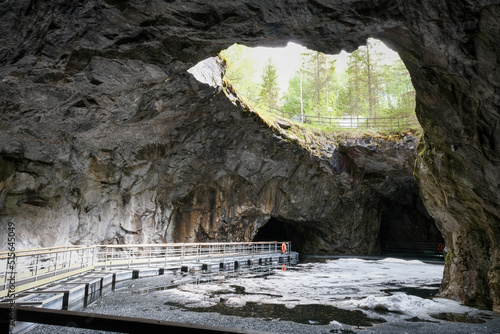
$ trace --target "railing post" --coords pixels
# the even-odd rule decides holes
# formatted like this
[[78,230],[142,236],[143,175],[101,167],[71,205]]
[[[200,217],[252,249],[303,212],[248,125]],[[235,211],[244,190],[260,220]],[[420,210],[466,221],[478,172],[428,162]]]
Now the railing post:
[[93,255],[92,259],[92,267],[94,267],[94,269],[99,262],[99,259],[98,246],[94,246],[96,245],[92,246]]
[[81,255],[81,259],[80,268],[83,268],[84,264],[85,254],[85,250],[80,250],[82,251]]
[[71,265],[72,263],[71,264],[72,257],[72,253],[74,252],[70,251],[69,254],[68,266],[68,270],[67,270],[68,272],[71,271]]
[[34,281],[37,281],[38,270],[39,256],[37,253],[36,257],[35,270],[34,277],[35,275]]
[[55,253],[55,263],[54,274],[55,276],[57,272],[58,260],[58,253],[59,252]]
[[167,266],[168,256],[168,252],[169,246],[167,245],[169,244],[165,245],[165,266]]
[[105,252],[104,267],[105,271],[107,269],[108,255],[109,257],[108,251],[108,247],[105,246]]
[[5,262],[6,264],[4,276],[4,281],[5,287],[8,291],[7,281],[9,265],[9,261],[8,258]]
[[198,244],[197,247],[197,252],[196,263],[198,263],[202,260],[200,258],[201,256],[201,244]]
[[151,264],[151,251],[152,247],[149,247],[149,251],[148,262],[148,266],[152,265]]

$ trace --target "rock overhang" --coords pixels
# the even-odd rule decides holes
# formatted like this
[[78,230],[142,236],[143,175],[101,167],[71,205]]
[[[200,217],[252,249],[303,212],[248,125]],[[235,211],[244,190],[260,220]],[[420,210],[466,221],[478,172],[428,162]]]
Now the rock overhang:
[[[159,240],[169,234],[172,194],[160,210],[151,207],[146,199],[165,192],[167,182],[182,182],[174,193],[185,191],[190,183],[176,165],[193,159],[209,137],[199,136],[199,144],[182,157],[165,154],[177,143],[182,143],[195,125],[192,119],[205,117],[214,90],[191,89],[199,85],[182,73],[199,61],[215,54],[236,42],[251,46],[271,46],[293,41],[322,52],[335,53],[343,49],[350,51],[362,44],[367,37],[377,37],[398,52],[409,70],[417,95],[417,114],[425,132],[419,151],[416,173],[426,207],[436,220],[454,256],[447,261],[443,293],[473,304],[499,307],[499,219],[498,162],[499,153],[498,103],[497,46],[499,4],[495,1],[451,4],[445,1],[295,1],[258,3],[254,1],[220,2],[122,2],[93,0],[83,4],[76,1],[43,2],[5,1],[0,5],[2,31],[9,31],[1,38],[0,65],[3,115],[2,156],[16,171],[38,176],[35,186],[39,191],[24,197],[8,197],[5,186],[0,192],[0,204],[19,208],[40,198],[52,205],[61,201],[56,192],[64,193],[66,213],[81,207],[74,218],[68,217],[70,233],[87,233],[92,224],[114,226],[113,216],[138,223],[149,220],[162,231],[155,237]],[[153,136],[159,143],[154,154],[164,162],[142,161],[129,164],[134,140],[140,142],[152,128],[163,130]],[[121,167],[111,175],[76,173],[90,168],[91,157],[97,157],[98,166],[106,166],[106,153]],[[103,213],[98,203],[115,203],[114,196],[137,206],[133,213]],[[111,63],[129,79],[118,82],[119,76],[104,78],[92,75],[99,66],[109,70]],[[211,146],[204,155],[224,159],[226,153],[218,149],[220,143],[210,138]],[[64,180],[70,178],[72,185],[66,193],[45,180]],[[182,100],[182,93],[190,90],[193,97],[209,99],[199,104]],[[108,135],[111,122],[119,122],[128,129]],[[96,183],[113,189],[113,195],[95,193]],[[38,206],[37,220],[51,219],[51,213]],[[168,175],[157,190],[151,191],[150,185],[158,183],[160,170]],[[128,202],[121,199],[128,193],[145,197]],[[134,69],[152,70],[158,74],[153,79]],[[195,115],[181,111],[189,107],[204,110]],[[167,121],[176,118],[183,126],[169,126]],[[173,89],[169,94],[159,86],[161,82]],[[143,234],[155,233],[144,222]],[[124,229],[122,241],[134,239]],[[220,114],[210,122],[219,123],[225,117]],[[210,130],[211,136],[221,135],[218,130]],[[58,129],[58,121],[67,129]],[[96,234],[106,235],[106,228]],[[4,182],[11,182],[7,173]],[[99,93],[106,87],[107,94]]]

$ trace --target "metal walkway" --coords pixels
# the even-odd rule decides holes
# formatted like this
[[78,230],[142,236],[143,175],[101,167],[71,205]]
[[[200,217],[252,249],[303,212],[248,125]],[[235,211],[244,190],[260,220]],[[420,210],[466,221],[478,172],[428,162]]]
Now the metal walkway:
[[[198,264],[207,266],[215,264],[222,266],[238,266],[241,261],[257,261],[274,256],[284,257],[299,256],[296,252],[291,252],[291,242],[244,242],[242,243],[185,243],[163,244],[111,245],[78,246],[68,247],[55,247],[15,251],[15,258],[7,252],[0,252],[0,298],[6,297],[9,293],[9,288],[17,293],[69,277],[99,269],[104,270],[122,268],[154,267],[166,270],[184,270],[187,266]],[[11,267],[14,259],[15,268]]]
[[[116,283],[131,279],[168,274],[164,281],[172,283],[174,277],[181,276],[184,282],[186,275],[195,283],[210,282],[233,275],[246,274],[259,275],[271,273],[276,267],[285,270],[287,265],[298,263],[298,253],[290,251],[291,242],[255,242],[253,243],[193,243],[171,244],[106,245],[46,248],[0,253],[0,268],[4,268],[0,274],[0,315],[10,315],[0,317],[0,332],[5,331],[15,334],[28,333],[37,323],[56,324],[78,323],[82,328],[103,329],[115,328],[119,331],[142,333],[143,326],[156,326],[155,330],[168,330],[174,333],[196,332],[203,333],[253,333],[252,331],[204,326],[192,328],[185,324],[138,320],[134,318],[103,316],[95,323],[89,325],[85,320],[96,316],[75,312],[105,293],[114,289]],[[49,309],[59,317],[45,317],[45,309]]]

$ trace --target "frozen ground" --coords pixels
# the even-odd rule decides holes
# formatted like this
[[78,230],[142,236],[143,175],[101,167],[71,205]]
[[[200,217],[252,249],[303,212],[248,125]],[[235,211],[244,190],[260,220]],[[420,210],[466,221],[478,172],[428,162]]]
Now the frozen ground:
[[[88,307],[86,311],[101,313],[249,329],[279,333],[486,333],[500,333],[500,314],[466,307],[454,301],[433,297],[437,292],[442,275],[443,265],[391,258],[339,258],[316,262],[303,263],[284,271],[277,269],[270,275],[256,277],[248,275],[242,275],[224,280],[200,284],[188,283],[193,277],[189,275],[182,278],[169,275],[126,282]],[[91,331],[41,326],[32,333],[98,333]],[[166,288],[172,280],[179,285],[175,288]]]

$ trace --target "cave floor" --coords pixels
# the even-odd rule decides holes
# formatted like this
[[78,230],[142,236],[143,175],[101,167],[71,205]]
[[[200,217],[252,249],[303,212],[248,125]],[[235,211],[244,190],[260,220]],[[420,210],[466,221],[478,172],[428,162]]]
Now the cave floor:
[[[384,257],[328,257],[322,256],[308,259],[285,271],[277,268],[271,274],[251,275],[245,274],[201,284],[193,283],[193,275],[170,277],[161,276],[128,281],[116,286],[114,290],[89,303],[85,311],[92,312],[191,323],[249,329],[279,333],[494,333],[500,333],[500,314],[463,306],[456,302],[437,297],[444,263],[437,261],[424,262],[425,259]],[[30,333],[110,333],[105,332],[49,326],[41,326]],[[171,288],[172,278],[176,286]]]

